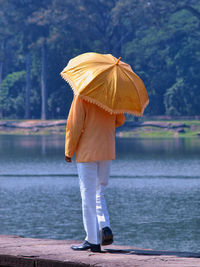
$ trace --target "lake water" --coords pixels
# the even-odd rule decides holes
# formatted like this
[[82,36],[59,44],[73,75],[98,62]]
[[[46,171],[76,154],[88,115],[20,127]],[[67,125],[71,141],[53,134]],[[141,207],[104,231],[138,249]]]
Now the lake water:
[[[115,237],[115,244],[130,245],[145,248],[200,252],[200,139],[196,138],[156,139],[120,139],[116,141],[117,159],[113,162],[111,176],[106,194],[107,201],[110,213],[111,224]],[[18,136],[0,135],[0,234],[11,234],[29,237],[64,239],[84,239],[85,235],[83,230],[81,210],[81,201],[75,161],[71,164],[64,163],[64,136]]]

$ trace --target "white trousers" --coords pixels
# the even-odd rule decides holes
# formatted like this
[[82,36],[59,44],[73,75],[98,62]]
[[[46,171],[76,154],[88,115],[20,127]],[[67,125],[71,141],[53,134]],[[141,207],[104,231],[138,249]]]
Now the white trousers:
[[78,174],[82,201],[82,207],[83,221],[84,227],[86,234],[85,240],[93,244],[100,244],[100,238],[101,229],[107,226],[110,227],[109,216],[104,195],[104,191],[106,186],[107,186],[110,173],[111,164],[111,160],[106,161],[101,161],[82,163],[77,163]]

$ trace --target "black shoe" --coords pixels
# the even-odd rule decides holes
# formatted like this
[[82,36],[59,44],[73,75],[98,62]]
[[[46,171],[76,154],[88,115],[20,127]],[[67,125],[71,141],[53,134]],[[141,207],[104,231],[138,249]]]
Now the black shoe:
[[104,245],[109,245],[113,243],[113,237],[112,230],[108,227],[104,227],[102,230],[102,241],[101,245],[106,246]]
[[90,249],[92,252],[101,252],[101,249],[100,244],[92,244],[85,240],[83,243],[77,246],[75,245],[74,245],[70,247],[74,250],[81,251]]

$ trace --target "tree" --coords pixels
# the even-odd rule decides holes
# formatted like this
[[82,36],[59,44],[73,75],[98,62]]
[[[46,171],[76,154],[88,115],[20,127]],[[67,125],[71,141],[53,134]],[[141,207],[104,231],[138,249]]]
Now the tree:
[[[149,1],[148,5],[145,8],[145,12],[148,23],[148,28],[143,25],[142,34],[140,31],[136,31],[135,37],[132,41],[127,43],[126,49],[126,57],[130,59],[134,64],[136,72],[144,74],[144,79],[148,87],[150,98],[150,104],[147,110],[152,114],[164,114],[166,105],[164,105],[165,92],[170,88],[175,88],[178,79],[184,79],[184,84],[188,86],[189,84],[186,80],[187,73],[190,73],[191,80],[190,82],[190,88],[198,88],[199,83],[196,79],[194,73],[189,70],[198,64],[199,58],[197,44],[199,45],[200,43],[198,39],[199,31],[199,24],[197,18],[180,5],[176,2],[172,1],[167,2],[161,1]],[[191,110],[187,108],[188,115],[191,114]],[[194,72],[198,72],[196,68]],[[197,108],[195,112],[199,112]],[[187,91],[185,96],[187,98]]]
[[[13,37],[15,33],[15,21],[13,17],[13,15],[15,12],[12,3],[6,1],[0,0],[0,4],[1,8],[0,13],[0,93],[1,91],[2,84],[3,78],[3,73],[5,61],[6,46],[9,39]],[[0,117],[2,117],[2,112],[0,109]]]
[[[66,118],[67,112],[70,106],[73,94],[66,82],[61,79],[59,74],[66,65],[68,60],[79,54],[92,51],[103,53],[111,53],[117,57],[122,56],[122,60],[130,64],[135,72],[143,79],[150,97],[150,104],[144,113],[153,115],[170,114],[199,114],[200,55],[199,50],[200,43],[199,22],[199,15],[200,11],[197,0],[170,1],[158,0],[113,0],[109,1],[103,0],[96,0],[92,1],[86,0],[52,0],[48,1],[30,0],[14,0],[6,1],[0,0],[1,7],[0,14],[0,85],[11,76],[15,77],[14,73],[26,72],[26,76],[22,76],[7,92],[8,103],[14,102],[12,91],[16,92],[15,97],[18,103],[24,104],[25,117],[42,118],[47,118],[47,109],[49,118]],[[4,90],[0,95],[4,105],[0,104],[3,109],[4,116],[17,117],[24,116],[18,108],[6,110],[5,106],[6,100],[2,98],[6,91],[4,85]],[[179,95],[184,96],[184,109],[179,107],[176,100]],[[23,90],[16,90],[19,85]]]
[[84,40],[84,33],[81,24],[82,20],[81,19],[81,6],[79,6],[79,1],[73,1],[69,0],[64,1],[58,0],[53,0],[48,6],[43,17],[44,21],[48,21],[50,24],[48,38],[47,36],[46,41],[48,48],[48,70],[47,74],[48,94],[48,108],[49,112],[53,117],[58,116],[66,118],[67,112],[69,110],[71,103],[73,94],[71,88],[60,78],[60,73],[67,63],[70,58],[74,56],[83,52],[86,47],[85,45],[83,46],[82,40]]
[[[47,85],[47,76],[50,77],[49,73],[47,73],[47,59],[48,47],[55,48],[57,42],[63,38],[63,34],[69,36],[73,31],[73,35],[77,37],[77,40],[80,36],[81,32],[76,26],[77,16],[75,16],[80,14],[74,14],[73,11],[79,11],[76,6],[77,3],[72,3],[69,0],[64,2],[60,0],[53,0],[49,1],[44,1],[37,10],[33,12],[29,18],[29,23],[36,27],[37,34],[37,38],[36,45],[41,48],[41,95],[41,101],[42,105],[41,112],[41,119],[47,119],[48,115],[48,98],[50,94],[50,90],[51,84]],[[55,68],[55,61],[53,58],[53,65]]]
[[25,109],[25,119],[31,118],[30,117],[30,67],[31,63],[30,54],[29,52],[26,56],[26,92]]
[[47,53],[46,38],[48,38],[50,21],[48,21],[49,14],[47,13],[46,9],[51,2],[49,1],[43,1],[43,2],[39,4],[39,8],[31,14],[28,18],[28,23],[34,26],[35,26],[36,32],[37,43],[36,44],[40,45],[41,49],[41,60],[42,64],[41,71],[41,118],[43,119],[47,119],[48,117],[47,96],[48,98],[46,79],[46,72],[47,64],[46,66]]
[[[11,116],[16,118],[21,117],[23,117],[24,111],[24,94],[25,90],[24,85],[25,71],[21,71],[19,72],[14,72],[6,76],[2,83],[2,89],[0,93],[0,107],[4,116],[6,117],[10,117]],[[12,115],[15,114],[14,116]]]

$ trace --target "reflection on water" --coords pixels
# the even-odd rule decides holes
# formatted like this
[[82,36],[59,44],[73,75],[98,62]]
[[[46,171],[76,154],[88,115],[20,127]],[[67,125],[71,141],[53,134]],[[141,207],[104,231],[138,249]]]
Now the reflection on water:
[[[195,178],[200,176],[199,166],[200,154],[200,139],[185,138],[177,139],[117,139],[116,145],[117,155],[116,159],[112,165],[112,176],[145,177],[193,177]],[[64,160],[64,136],[0,136],[0,175],[69,175],[67,176],[77,175],[77,172],[75,162],[72,164],[66,164]]]
[[[182,157],[186,158],[199,156],[200,150],[200,138],[162,138],[158,139],[133,138],[117,138],[116,140],[118,156],[123,157],[129,157],[133,158],[136,156],[140,155],[145,158],[154,155],[158,157],[162,156]],[[59,135],[59,136],[54,135],[52,136],[16,136],[0,135],[0,156],[1,160],[6,159],[11,156],[15,157],[17,155],[25,157],[28,156],[43,156],[48,157],[53,156],[53,157],[63,152],[64,154],[64,136]],[[53,155],[49,154],[53,151]]]
[[[111,179],[107,191],[107,199],[110,212],[112,226],[115,236],[115,243],[149,248],[199,252],[200,242],[200,217],[199,213],[200,203],[200,139],[117,139],[117,159],[113,162]],[[31,237],[65,239],[83,239],[84,235],[81,214],[81,203],[75,162],[71,164],[65,163],[63,159],[64,151],[64,136],[0,136],[0,234],[13,234]]]

